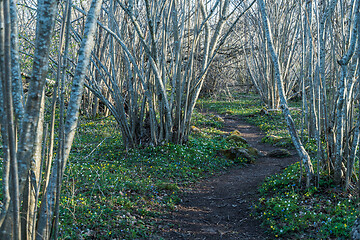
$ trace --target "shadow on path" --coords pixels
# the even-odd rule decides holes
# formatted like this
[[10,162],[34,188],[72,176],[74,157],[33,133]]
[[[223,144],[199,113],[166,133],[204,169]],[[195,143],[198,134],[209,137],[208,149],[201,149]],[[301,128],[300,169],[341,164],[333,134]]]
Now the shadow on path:
[[[210,240],[227,239],[231,240],[240,239],[265,239],[269,238],[261,227],[261,221],[250,216],[252,210],[252,206],[257,202],[258,196],[257,188],[263,181],[266,177],[277,173],[299,159],[293,150],[292,157],[286,158],[277,158],[261,157],[257,159],[255,163],[241,167],[235,167],[221,174],[202,181],[185,190],[182,198],[182,202],[176,206],[176,209],[159,222],[159,227],[162,232],[163,239],[189,239],[193,240],[202,239]],[[277,148],[265,143],[261,143],[261,139],[265,136],[258,128],[247,123],[240,118],[234,116],[224,117],[225,123],[222,130],[227,131],[231,131],[238,130],[244,138],[248,140],[249,145],[258,149],[265,154]]]

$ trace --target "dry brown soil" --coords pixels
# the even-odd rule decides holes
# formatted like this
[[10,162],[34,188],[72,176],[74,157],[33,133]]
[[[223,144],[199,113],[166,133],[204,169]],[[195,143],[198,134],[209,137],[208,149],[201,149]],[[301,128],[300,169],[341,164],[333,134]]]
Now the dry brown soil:
[[[235,167],[225,172],[199,182],[191,187],[184,190],[181,203],[177,205],[175,210],[160,220],[157,227],[162,233],[162,239],[174,239],[178,240],[185,239],[193,240],[208,239],[214,240],[225,239],[233,240],[238,239],[246,240],[255,239],[272,239],[265,232],[261,225],[261,221],[251,216],[252,208],[259,198],[257,189],[266,177],[279,172],[294,162],[298,161],[296,154],[292,151],[293,156],[288,158],[277,158],[261,157],[257,159],[255,163],[240,167]],[[223,131],[231,131],[238,130],[251,146],[256,148],[266,155],[267,153],[277,148],[265,143],[261,143],[261,139],[265,136],[258,128],[247,123],[239,117],[229,116],[223,116],[225,122]]]

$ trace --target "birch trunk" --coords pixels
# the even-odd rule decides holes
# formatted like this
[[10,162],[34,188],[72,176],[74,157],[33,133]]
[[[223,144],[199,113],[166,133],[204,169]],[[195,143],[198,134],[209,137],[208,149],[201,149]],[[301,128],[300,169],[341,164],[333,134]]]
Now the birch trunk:
[[44,194],[44,198],[41,205],[39,213],[41,217],[38,222],[36,234],[36,239],[49,239],[53,220],[56,196],[57,190],[62,181],[62,177],[65,170],[66,164],[74,137],[76,127],[78,120],[80,106],[83,89],[84,80],[87,68],[89,64],[91,52],[94,44],[94,35],[96,28],[96,24],[100,11],[102,0],[93,0],[88,14],[85,26],[83,40],[78,55],[78,62],[75,71],[70,99],[65,125],[63,153],[58,155],[52,170],[48,187]]
[[354,4],[355,4],[355,18],[352,30],[349,49],[345,54],[338,62],[341,67],[341,78],[340,76],[338,95],[339,95],[336,108],[336,127],[337,131],[336,140],[336,154],[334,174],[335,182],[338,184],[340,184],[345,174],[344,174],[342,169],[343,161],[344,144],[343,141],[344,137],[345,117],[345,108],[344,104],[345,100],[345,96],[347,93],[347,83],[346,85],[347,77],[347,66],[355,51],[356,42],[358,38],[357,27],[358,20],[359,16],[359,0],[356,0]]
[[7,153],[7,157],[10,164],[10,176],[9,180],[12,191],[10,191],[10,196],[11,200],[10,205],[10,211],[7,211],[8,215],[5,216],[5,220],[11,219],[13,223],[7,223],[7,227],[2,230],[5,230],[5,235],[14,239],[21,239],[20,210],[20,196],[18,182],[18,165],[16,152],[17,150],[16,127],[14,124],[15,120],[13,102],[11,80],[11,28],[10,5],[10,0],[3,0],[3,20],[4,26],[2,47],[3,59],[2,63],[4,64],[2,75],[2,94],[6,120],[4,122],[4,126],[6,133],[6,137],[8,149]]
[[[124,143],[131,147],[135,147],[140,144],[153,145],[163,144],[167,142],[182,143],[187,140],[192,113],[208,70],[218,50],[243,14],[241,13],[230,26],[229,31],[223,34],[224,25],[231,15],[229,11],[230,0],[216,0],[207,9],[202,0],[192,1],[188,7],[183,2],[175,0],[160,2],[143,0],[138,2],[130,1],[126,4],[118,0],[114,0],[110,5],[108,11],[109,27],[99,21],[99,25],[110,35],[109,48],[103,56],[96,59],[105,59],[101,62],[97,60],[92,62],[103,76],[102,82],[110,92],[112,101],[100,91],[99,84],[92,80],[87,82],[88,86],[106,105],[116,117],[123,134]],[[115,48],[120,46],[124,56],[121,62],[117,63]],[[184,45],[186,29],[186,21],[190,22],[187,38],[190,48],[186,49]],[[116,15],[113,11],[119,5],[126,16]],[[132,26],[132,33],[121,24],[121,20]],[[144,10],[139,10],[133,6],[137,4],[143,6]],[[214,31],[210,26],[212,17],[215,21]],[[129,111],[125,112],[123,108],[124,104],[129,105]],[[122,65],[126,73],[118,68],[113,66]],[[245,11],[253,5],[253,0]],[[124,80],[118,77],[124,75]],[[136,17],[143,14],[143,18]],[[110,81],[111,85],[105,82]],[[186,12],[186,8],[191,10]],[[218,16],[213,15],[218,12]]]
[[270,27],[268,21],[264,1],[262,0],[258,0],[259,9],[261,13],[261,16],[264,27],[266,39],[269,51],[270,52],[273,64],[274,65],[275,77],[277,83],[279,98],[280,96],[281,108],[288,126],[289,133],[301,160],[304,164],[306,170],[307,178],[306,184],[308,188],[310,186],[310,182],[314,173],[312,165],[310,158],[308,154],[304,148],[301,141],[299,137],[293,120],[290,113],[285,96],[278,59],[277,55],[274,49],[271,33]]

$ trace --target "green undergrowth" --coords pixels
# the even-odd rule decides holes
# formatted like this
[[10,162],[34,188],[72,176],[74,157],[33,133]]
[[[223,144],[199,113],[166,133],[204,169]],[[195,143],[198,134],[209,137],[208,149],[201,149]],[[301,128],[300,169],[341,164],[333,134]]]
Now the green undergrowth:
[[76,138],[66,172],[62,190],[60,224],[61,239],[148,239],[156,235],[159,231],[159,222],[166,211],[171,211],[181,199],[181,189],[202,178],[210,176],[231,166],[236,165],[240,166],[243,160],[239,159],[232,160],[223,158],[218,154],[218,149],[226,149],[234,146],[243,147],[241,143],[230,142],[225,140],[224,133],[215,127],[222,127],[222,121],[213,115],[203,116],[195,112],[194,124],[200,131],[191,135],[187,145],[168,144],[156,147],[147,147],[125,151],[122,145],[121,137],[113,119],[109,118],[94,121],[83,119],[78,129]]
[[[287,126],[282,114],[281,111],[268,111],[257,95],[249,94],[237,94],[238,99],[233,101],[223,100],[216,101],[210,100],[200,100],[198,106],[199,109],[204,109],[216,112],[220,114],[239,116],[244,120],[259,127],[268,136],[275,136],[280,138],[284,138],[289,140],[278,144],[281,147],[292,148],[290,137],[287,130]],[[301,130],[301,113],[298,103],[291,103],[291,113],[299,132],[298,132],[307,142],[306,132]],[[264,139],[264,142],[275,143],[273,139],[269,138],[270,139]],[[307,145],[304,147],[311,147]],[[312,145],[313,142],[309,141]]]
[[[268,177],[259,189],[260,195],[259,202],[253,206],[256,210],[253,214],[263,220],[265,226],[269,233],[274,238],[289,239],[350,239],[349,233],[356,218],[359,215],[358,200],[351,192],[345,192],[337,187],[335,185],[325,172],[320,171],[320,180],[318,189],[313,186],[306,190],[304,182],[305,176],[301,177],[303,182],[299,183],[300,175],[300,165],[297,163],[285,169],[282,173]],[[257,126],[267,134],[263,141],[280,147],[293,148],[282,113],[278,111],[265,111],[266,109],[261,103],[259,97],[252,95],[241,95],[238,101],[221,101],[215,102],[211,100],[202,100],[199,105],[200,108],[216,111],[222,114],[238,116],[250,123]],[[300,136],[306,149],[312,158],[313,165],[316,173],[316,141],[307,137],[306,131],[302,131],[301,112],[298,103],[290,103],[292,116]]]
[[221,99],[217,100],[209,99],[202,99],[198,101],[197,107],[200,111],[204,110],[208,110],[216,112],[219,114],[235,115],[246,116],[251,116],[259,112],[263,105],[260,100],[256,95],[246,95],[242,94],[237,96],[235,100]]
[[299,187],[300,167],[299,162],[288,167],[281,173],[267,178],[259,190],[261,197],[258,204],[255,205],[257,216],[263,219],[264,224],[272,235],[277,238],[286,239],[350,239],[349,233],[354,222],[359,214],[358,201],[356,197],[340,189],[336,188],[334,183],[325,175],[322,176],[318,188],[314,187],[307,189],[304,187]]

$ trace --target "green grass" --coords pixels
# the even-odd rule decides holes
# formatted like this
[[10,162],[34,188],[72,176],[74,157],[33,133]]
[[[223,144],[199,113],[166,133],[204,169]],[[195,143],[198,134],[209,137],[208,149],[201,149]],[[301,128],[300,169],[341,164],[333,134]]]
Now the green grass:
[[210,176],[231,166],[241,165],[241,160],[230,160],[219,156],[218,150],[241,144],[226,141],[222,131],[217,128],[223,126],[220,120],[211,115],[205,117],[195,112],[193,124],[201,130],[201,132],[191,135],[188,144],[183,146],[171,144],[155,147],[149,147],[125,151],[121,142],[121,137],[112,118],[95,121],[83,119],[79,127],[65,176],[61,201],[60,227],[61,239],[93,239],[147,239],[151,236],[156,235],[159,230],[156,223],[166,211],[171,211],[180,200],[182,188],[202,178]]

